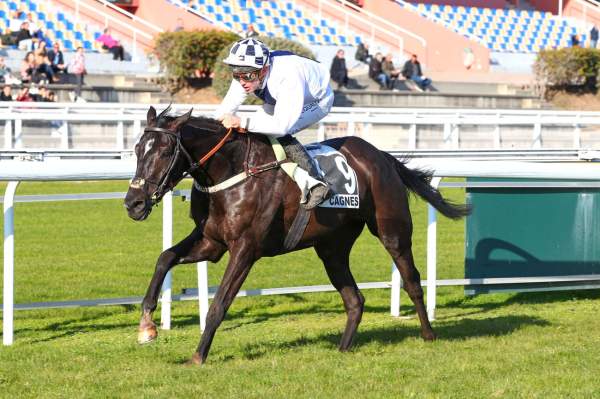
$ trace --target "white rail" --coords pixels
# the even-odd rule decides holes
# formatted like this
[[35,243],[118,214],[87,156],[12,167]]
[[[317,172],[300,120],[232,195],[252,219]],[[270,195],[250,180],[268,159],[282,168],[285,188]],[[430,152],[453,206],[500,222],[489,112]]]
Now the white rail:
[[[0,161],[0,180],[9,180],[4,199],[4,230],[3,345],[13,344],[14,278],[14,196],[19,180],[76,180],[129,179],[134,175],[135,161],[131,160],[71,160],[34,162],[12,161]],[[436,186],[444,176],[463,177],[557,179],[578,180],[578,186],[597,187],[597,182],[600,178],[600,164],[581,162],[545,163],[533,162],[480,161],[450,161],[446,159],[423,159],[410,161],[408,167],[422,167],[433,170],[435,178],[432,183]],[[436,294],[438,285],[457,285],[525,282],[530,280],[509,279],[484,281],[480,279],[466,280],[436,280],[436,214],[430,206],[427,240],[427,309],[431,319],[435,319]],[[200,321],[203,329],[208,304],[209,292],[206,276],[206,263],[198,263],[198,272]],[[170,324],[171,287],[170,278],[164,283],[161,310],[163,328],[168,328]],[[163,206],[163,248],[171,245],[171,231],[164,231],[172,228],[172,201],[168,199]],[[392,315],[399,315],[400,300],[399,296],[401,280],[394,266],[392,272],[391,311]],[[241,293],[245,295],[251,295],[321,291],[320,287],[288,287],[274,290],[257,290]],[[580,276],[536,278],[535,282],[552,281],[598,281],[600,276]],[[70,302],[64,306],[80,306],[96,304],[136,303],[139,299]],[[389,282],[367,283],[366,288],[387,287]],[[332,290],[328,285],[321,290]]]
[[[472,126],[488,126],[487,131],[478,133],[478,138],[485,138],[491,144],[485,148],[501,149],[517,145],[504,137],[503,129],[521,128],[520,140],[525,135],[529,135],[527,142],[530,148],[544,149],[546,138],[552,138],[552,132],[545,133],[546,128],[559,127],[571,135],[568,149],[582,149],[582,131],[586,128],[600,131],[600,113],[579,111],[483,109],[375,108],[347,108],[335,107],[326,118],[319,123],[317,130],[317,138],[320,142],[328,137],[328,129],[333,128],[345,135],[359,135],[368,142],[375,139],[375,128],[390,126],[407,128],[406,143],[400,147],[411,150],[418,148],[423,129],[432,126],[443,127],[443,145],[449,149],[459,149],[472,146],[462,133],[461,128]],[[71,124],[95,122],[104,127],[113,126],[114,146],[102,149],[125,150],[128,142],[134,142],[145,123],[148,104],[115,104],[29,103],[9,102],[0,104],[0,123],[4,122],[3,150],[24,148],[24,126],[29,122],[47,122],[50,131],[50,120],[59,125],[55,139],[60,149],[74,149],[71,138]],[[211,116],[217,105],[202,105],[174,104],[173,113],[182,113],[194,107],[194,115]],[[245,115],[257,111],[258,106],[242,106],[239,111]],[[132,137],[127,137],[125,133],[128,128],[134,132]],[[93,127],[88,134],[93,137]]]

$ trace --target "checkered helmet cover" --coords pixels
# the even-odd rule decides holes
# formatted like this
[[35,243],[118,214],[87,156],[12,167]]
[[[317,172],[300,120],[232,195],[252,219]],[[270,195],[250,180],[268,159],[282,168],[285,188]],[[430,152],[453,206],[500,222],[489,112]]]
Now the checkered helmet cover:
[[231,66],[242,66],[260,69],[264,67],[269,62],[269,49],[265,44],[258,40],[252,38],[248,38],[237,41],[231,47],[228,57],[222,61]]

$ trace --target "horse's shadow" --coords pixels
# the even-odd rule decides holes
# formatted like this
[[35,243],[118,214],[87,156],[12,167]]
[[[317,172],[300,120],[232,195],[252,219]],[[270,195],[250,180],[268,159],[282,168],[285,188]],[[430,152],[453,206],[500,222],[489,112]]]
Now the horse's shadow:
[[[484,319],[463,319],[445,322],[437,324],[435,330],[440,341],[459,341],[481,337],[495,337],[509,335],[525,326],[546,326],[550,323],[540,318],[522,315],[492,317]],[[250,360],[258,359],[274,351],[286,352],[293,351],[297,348],[314,345],[328,347],[335,351],[342,334],[342,325],[337,333],[325,333],[310,337],[303,336],[274,344],[271,340],[267,343],[261,342],[245,345],[243,349],[243,358]],[[392,322],[389,326],[373,328],[359,329],[352,351],[360,352],[360,347],[373,343],[382,346],[394,345],[402,342],[408,338],[420,337],[420,326],[399,326]],[[233,357],[227,356],[219,361],[227,361]]]

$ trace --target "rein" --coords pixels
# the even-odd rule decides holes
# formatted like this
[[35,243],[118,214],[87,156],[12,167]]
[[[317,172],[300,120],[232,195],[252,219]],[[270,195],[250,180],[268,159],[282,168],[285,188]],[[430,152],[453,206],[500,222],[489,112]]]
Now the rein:
[[[175,151],[164,174],[161,177],[158,182],[147,180],[140,178],[134,178],[130,184],[131,188],[140,188],[147,182],[157,187],[151,197],[152,202],[155,206],[165,194],[173,188],[175,184],[169,183],[169,178],[175,165],[180,153],[183,153],[190,165],[183,175],[182,178],[187,174],[191,174],[197,169],[201,167],[214,155],[221,149],[233,133],[233,129],[229,128],[227,132],[221,140],[198,161],[196,162],[182,144],[181,137],[175,131],[158,127],[146,127],[143,133],[150,132],[160,133],[173,137],[176,141]],[[250,150],[250,138],[248,135],[248,144],[244,164],[244,171],[214,186],[207,187],[201,186],[194,180],[195,187],[200,191],[208,193],[213,193],[230,187],[244,180],[248,177],[257,175],[271,169],[279,167],[282,162],[278,160],[266,164],[253,167],[248,167],[248,161]]]

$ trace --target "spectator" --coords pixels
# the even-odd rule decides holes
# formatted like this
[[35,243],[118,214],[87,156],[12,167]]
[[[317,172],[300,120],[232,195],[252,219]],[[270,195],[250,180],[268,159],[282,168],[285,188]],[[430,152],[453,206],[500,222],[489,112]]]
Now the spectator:
[[355,55],[355,59],[361,62],[369,64],[372,58],[369,54],[369,45],[362,42],[358,45]]
[[48,53],[47,44],[45,40],[39,40],[34,46],[33,52],[37,55],[41,55],[42,57],[46,57]]
[[28,83],[32,81],[35,73],[36,72],[35,57],[34,53],[30,51],[25,56],[21,63],[20,72],[20,78],[23,83]]
[[422,91],[430,89],[431,83],[432,83],[430,79],[423,76],[421,66],[416,54],[412,54],[411,59],[407,60],[402,69],[402,75],[406,78],[411,80],[416,83],[416,87],[418,91]]
[[388,89],[395,89],[395,84],[397,80],[400,75],[400,70],[395,68],[392,58],[392,54],[387,54],[382,63],[382,71],[388,78]]
[[16,36],[20,30],[22,22],[23,22],[21,18],[22,12],[18,10],[15,10],[9,23],[9,29],[8,29],[14,40],[12,44],[17,44],[16,40]]
[[32,96],[30,95],[29,91],[29,87],[25,86],[21,89],[21,90],[15,101],[24,102],[33,102],[34,100]]
[[29,24],[26,20],[21,23],[20,29],[17,34],[16,39],[17,45],[19,50],[23,50],[28,51],[32,49],[33,42],[32,37],[29,31]]
[[250,38],[257,37],[259,36],[259,33],[255,31],[255,30],[252,24],[248,24],[247,28],[244,34],[242,35],[246,38]]
[[34,52],[34,56],[36,69],[36,73],[34,75],[34,82],[36,83],[41,80],[45,80],[47,82],[55,82],[56,78],[52,69],[51,64],[45,52],[45,48],[42,48],[42,51],[38,51]]
[[463,59],[463,64],[467,70],[471,69],[475,61],[475,56],[471,48],[467,46],[464,50]]
[[580,40],[578,35],[576,34],[575,34],[571,36],[571,47],[579,47],[580,45]]
[[48,102],[56,102],[56,95],[54,91],[49,91],[48,94]]
[[117,39],[113,38],[110,34],[109,28],[105,28],[103,34],[95,40],[102,43],[102,48],[109,51],[113,56],[113,60],[117,60],[124,61],[124,49]]
[[344,50],[339,49],[336,54],[332,61],[330,69],[330,76],[333,81],[337,83],[339,90],[343,87],[347,87],[348,83],[348,73],[345,61],[344,54]]
[[75,55],[68,67],[68,72],[75,75],[76,81],[76,87],[74,95],[72,98],[73,101],[77,101],[77,99],[81,98],[81,93],[82,87],[84,83],[84,76],[86,73],[85,59],[84,50],[82,47],[78,47]]
[[65,72],[66,68],[63,53],[60,48],[60,43],[56,41],[53,44],[53,48],[49,50],[47,55],[50,62],[51,67],[54,73],[57,74],[61,72]]
[[599,32],[595,25],[592,25],[592,28],[590,32],[590,47],[592,48],[596,48],[597,46],[598,41],[599,37]]
[[374,80],[378,82],[380,86],[380,90],[387,89],[389,85],[389,80],[387,76],[383,73],[382,68],[382,62],[383,58],[381,53],[379,51],[372,59],[369,65],[369,77]]
[[32,38],[42,39],[43,35],[41,30],[37,24],[33,19],[32,13],[27,13],[27,17],[26,22],[28,22],[29,26],[29,31]]
[[184,23],[182,19],[183,18],[177,18],[175,27],[173,31],[175,32],[179,32],[184,30]]
[[5,84],[3,87],[2,93],[0,93],[0,101],[13,101],[12,94],[12,89],[10,85],[9,84]]
[[49,99],[49,92],[46,86],[40,86],[37,93],[35,94],[32,93],[31,95],[36,102],[49,102],[53,101]]

